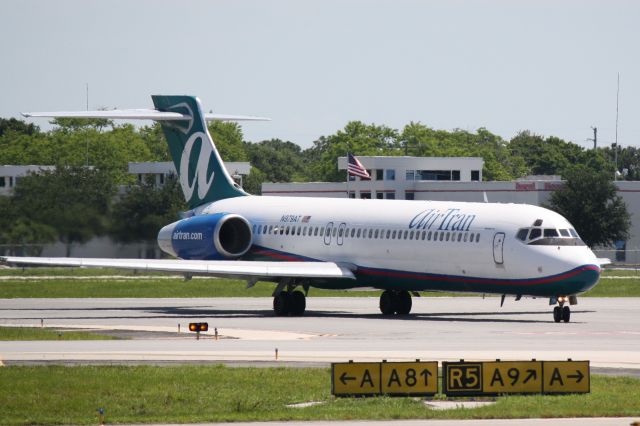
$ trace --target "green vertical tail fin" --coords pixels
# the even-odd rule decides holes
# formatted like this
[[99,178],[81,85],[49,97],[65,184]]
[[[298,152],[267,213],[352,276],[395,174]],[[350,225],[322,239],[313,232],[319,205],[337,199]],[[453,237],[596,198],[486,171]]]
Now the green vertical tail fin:
[[170,153],[174,163],[185,198],[189,208],[194,208],[206,203],[234,197],[247,195],[233,180],[228,173],[208,131],[199,98],[190,96],[168,96],[156,95],[152,97],[156,110],[164,112],[174,112],[182,114],[190,118],[182,120],[166,120],[160,121],[169,146]]

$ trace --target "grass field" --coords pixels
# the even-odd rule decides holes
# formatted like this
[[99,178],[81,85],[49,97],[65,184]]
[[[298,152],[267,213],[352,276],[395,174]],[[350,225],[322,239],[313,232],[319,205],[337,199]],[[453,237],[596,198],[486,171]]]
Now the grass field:
[[[640,379],[592,376],[592,394],[556,396],[515,396],[498,398],[496,405],[473,409],[437,411],[426,408],[419,399],[382,397],[334,399],[330,394],[330,369],[298,368],[230,368],[222,366],[138,367],[110,366],[74,367],[51,366],[25,367],[0,367],[0,425],[50,424],[97,424],[97,409],[104,408],[107,424],[164,422],[171,423],[240,421],[303,420],[446,418],[518,418],[537,417],[632,416],[640,415]],[[286,404],[325,400],[323,405],[305,408],[289,408]]]
[[[110,269],[50,268],[0,269],[0,298],[108,298],[112,297],[135,298],[247,297],[270,297],[274,288],[274,283],[259,283],[248,290],[244,281],[224,279],[194,279],[189,281],[179,278],[170,278],[154,275],[138,275],[131,271],[119,271]],[[599,285],[582,296],[591,297],[640,297],[640,275],[633,271],[612,270],[604,272]],[[338,291],[310,289],[310,297],[379,297],[380,291]],[[423,296],[462,296],[481,297],[477,294],[468,294],[433,292],[422,292]],[[22,279],[37,276],[58,277],[55,279]],[[98,277],[113,276],[107,279]],[[130,279],[135,276],[141,279]]]
[[113,340],[114,337],[87,332],[78,331],[54,330],[41,328],[19,327],[0,327],[0,341],[33,340]]

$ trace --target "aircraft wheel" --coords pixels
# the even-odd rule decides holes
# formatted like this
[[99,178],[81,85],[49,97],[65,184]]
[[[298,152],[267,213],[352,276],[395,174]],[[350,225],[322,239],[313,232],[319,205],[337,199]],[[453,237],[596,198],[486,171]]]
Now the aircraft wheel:
[[406,315],[410,313],[412,305],[412,300],[411,296],[408,291],[399,291],[395,296],[395,312],[400,315]]
[[273,304],[273,309],[276,316],[287,316],[290,310],[291,300],[289,293],[287,291],[283,291],[274,297]]
[[290,304],[290,314],[293,316],[301,316],[304,314],[306,307],[306,298],[304,294],[300,291],[294,291],[291,295],[289,300]]
[[564,306],[562,309],[562,320],[566,323],[570,322],[570,314],[571,314],[569,306]]
[[561,321],[562,317],[562,308],[558,306],[556,306],[555,308],[554,306],[553,315],[554,321],[557,323]]
[[392,292],[386,289],[381,295],[379,304],[380,310],[383,315],[394,315],[394,298]]

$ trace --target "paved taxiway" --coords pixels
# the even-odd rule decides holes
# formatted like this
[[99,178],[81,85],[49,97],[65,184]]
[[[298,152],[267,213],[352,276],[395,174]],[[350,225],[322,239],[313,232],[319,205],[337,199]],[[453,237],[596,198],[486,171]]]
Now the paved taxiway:
[[[383,318],[377,308],[378,298],[311,298],[307,298],[307,312],[304,317],[276,317],[271,313],[271,298],[134,299],[0,299],[0,325],[39,326],[42,320],[47,327],[86,328],[128,330],[131,340],[93,341],[22,341],[0,342],[0,362],[95,361],[236,361],[257,362],[274,361],[277,347],[279,362],[295,361],[310,363],[323,363],[348,360],[404,360],[418,358],[425,360],[488,359],[589,359],[594,367],[640,369],[640,298],[582,298],[579,305],[572,307],[572,323],[553,323],[550,306],[542,299],[507,300],[501,309],[498,298],[414,298],[413,314],[407,317]],[[186,332],[188,322],[209,321],[211,335],[217,327],[221,339],[215,340],[210,337],[197,341]],[[178,323],[183,333],[177,335]]]

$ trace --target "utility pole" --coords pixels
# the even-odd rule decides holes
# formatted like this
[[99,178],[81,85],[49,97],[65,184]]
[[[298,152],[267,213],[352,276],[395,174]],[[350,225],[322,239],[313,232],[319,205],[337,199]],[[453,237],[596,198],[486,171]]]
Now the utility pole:
[[616,116],[615,135],[615,139],[614,148],[615,146],[614,157],[615,167],[614,180],[617,180],[618,170],[618,164],[617,160],[618,154],[618,131],[619,109],[619,97],[620,75],[618,72],[617,79],[617,84],[616,107]]
[[[86,142],[86,166],[88,169],[89,163],[89,151],[88,153],[89,147],[89,141],[87,137]],[[89,111],[89,86],[87,82],[86,85],[86,110]]]
[[597,147],[597,127],[592,126],[591,128],[593,131],[593,138],[588,138],[587,141],[593,141],[594,145],[593,146],[594,151]]

